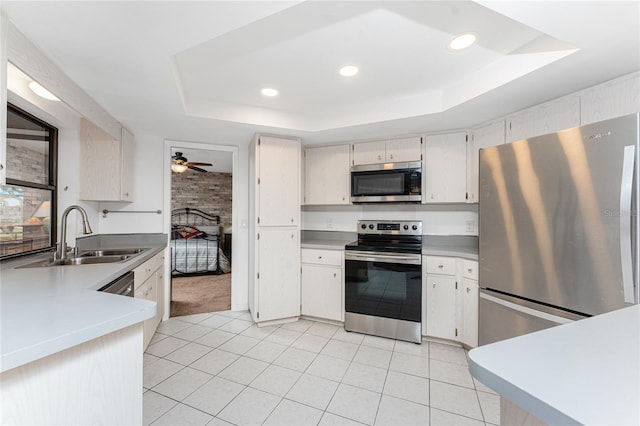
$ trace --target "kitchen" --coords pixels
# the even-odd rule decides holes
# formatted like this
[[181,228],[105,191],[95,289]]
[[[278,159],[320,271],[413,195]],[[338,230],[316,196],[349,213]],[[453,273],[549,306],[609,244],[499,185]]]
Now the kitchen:
[[[314,124],[292,116],[286,122],[281,117],[269,116],[277,125],[254,121],[247,125],[234,124],[233,108],[222,111],[209,104],[216,120],[205,119],[206,105],[181,101],[167,58],[247,23],[273,15],[273,21],[262,20],[260,25],[277,25],[279,19],[309,19],[313,24],[314,9],[287,9],[286,4],[262,4],[261,8],[236,12],[235,18],[202,27],[197,33],[188,19],[181,24],[171,21],[172,8],[152,11],[132,6],[124,11],[104,5],[39,4],[41,14],[57,18],[36,25],[28,6],[4,1],[2,9],[25,36],[18,34],[3,21],[3,35],[9,33],[8,46],[3,48],[3,56],[51,89],[96,123],[118,128],[88,100],[86,93],[78,94],[81,86],[135,135],[134,157],[146,160],[137,162],[133,178],[135,196],[132,203],[106,202],[83,203],[95,232],[102,234],[121,233],[167,233],[169,224],[166,215],[140,214],[133,221],[130,215],[101,215],[102,210],[168,211],[166,194],[169,178],[169,149],[176,141],[201,146],[231,146],[235,155],[234,186],[234,223],[240,224],[234,231],[232,311],[246,310],[249,305],[249,250],[251,215],[249,204],[249,143],[255,132],[302,138],[304,148],[326,144],[334,146],[357,141],[390,140],[409,135],[468,133],[476,146],[491,145],[497,136],[508,142],[553,130],[637,111],[637,34],[635,12],[628,12],[623,7],[638,7],[635,3],[579,9],[588,18],[598,17],[603,32],[575,32],[588,39],[578,41],[567,26],[548,22],[543,9],[522,6],[521,10],[500,10],[504,14],[583,48],[583,52],[567,55],[571,50],[547,40],[560,53],[550,65],[532,64],[528,74],[503,76],[516,79],[508,83],[486,80],[488,95],[473,98],[473,86],[448,92],[451,98],[471,100],[438,107],[421,98],[424,108],[414,113],[388,111],[377,118],[336,109],[337,115],[348,118],[324,117]],[[439,183],[440,191],[453,198],[441,204],[377,206],[343,205],[303,206],[300,217],[302,231],[355,233],[357,219],[422,220],[424,235],[476,237],[478,233],[476,190],[466,181],[474,182],[476,170],[473,155],[467,156],[467,146],[461,144],[462,157],[446,157],[431,164],[454,176],[463,177],[462,190],[446,188],[450,177]],[[99,19],[115,21],[151,12],[164,26],[155,26],[131,38],[116,28],[83,28],[91,34],[79,41],[74,31],[65,32],[53,27],[75,16],[86,16],[86,22]],[[59,193],[60,213],[67,205],[78,204],[76,167],[60,167],[59,186],[71,189]],[[80,65],[72,72],[74,57],[90,57],[94,40],[103,40],[100,58],[93,57],[101,70],[117,68],[117,76],[107,77]],[[207,12],[175,6],[174,14],[181,13],[197,22],[216,15],[215,5],[200,4]],[[568,72],[596,58],[620,66],[615,70],[592,69],[593,74]],[[175,58],[176,72],[183,77],[189,75],[191,62],[200,52],[189,52]],[[78,159],[77,146],[61,146],[61,158]],[[154,59],[147,47],[162,39],[165,52]],[[112,82],[114,89],[90,89],[96,78]],[[560,3],[554,14],[568,13],[571,4]],[[177,34],[164,34],[165,28],[185,24]],[[187,95],[195,82],[180,80]],[[136,76],[138,85],[117,89]],[[55,31],[58,41],[49,45],[45,40]],[[122,65],[121,69],[104,62],[114,58]],[[37,73],[49,64],[59,71]],[[150,81],[135,73],[135,67],[144,70]],[[589,22],[571,22],[577,27],[590,27]],[[77,236],[77,229],[70,229],[69,242]],[[130,42],[134,44],[129,50],[121,49]],[[240,32],[231,35],[241,38],[247,35]],[[575,124],[558,127],[567,120]],[[628,28],[620,20],[632,21]],[[20,101],[12,93],[9,101]],[[434,168],[425,168],[425,176]],[[471,203],[465,203],[468,191]],[[604,43],[619,39],[620,43]],[[61,67],[71,78],[61,73]]]

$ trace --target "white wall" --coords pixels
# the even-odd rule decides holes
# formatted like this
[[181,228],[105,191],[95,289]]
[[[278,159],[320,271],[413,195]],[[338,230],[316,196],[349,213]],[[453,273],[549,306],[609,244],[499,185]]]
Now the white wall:
[[356,225],[358,220],[364,219],[387,220],[421,220],[423,224],[423,234],[430,235],[466,235],[473,236],[477,235],[477,205],[467,204],[459,205],[365,205],[343,206],[312,206],[304,207],[302,213],[302,230],[357,232]]

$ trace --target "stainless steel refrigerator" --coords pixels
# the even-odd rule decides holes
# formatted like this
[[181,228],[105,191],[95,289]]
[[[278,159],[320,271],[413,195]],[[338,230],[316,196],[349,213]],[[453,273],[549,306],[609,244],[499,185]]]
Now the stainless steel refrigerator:
[[638,301],[638,201],[639,113],[482,150],[480,154],[479,243],[479,344],[486,344],[629,306]]

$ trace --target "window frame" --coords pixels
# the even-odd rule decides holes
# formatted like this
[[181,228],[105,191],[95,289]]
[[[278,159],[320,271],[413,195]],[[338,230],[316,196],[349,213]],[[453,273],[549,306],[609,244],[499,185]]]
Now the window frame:
[[57,198],[58,162],[58,129],[34,115],[7,101],[7,114],[11,111],[27,119],[35,122],[45,128],[49,131],[49,151],[48,160],[49,164],[48,183],[44,184],[9,178],[7,174],[5,181],[5,186],[14,186],[51,191],[50,234],[50,245],[46,247],[12,254],[0,255],[0,261],[48,251],[50,251],[56,247],[57,241],[57,210],[58,202]]

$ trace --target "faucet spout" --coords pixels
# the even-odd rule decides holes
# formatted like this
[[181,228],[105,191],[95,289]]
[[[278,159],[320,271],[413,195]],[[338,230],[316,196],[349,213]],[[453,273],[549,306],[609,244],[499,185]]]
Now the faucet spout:
[[61,220],[61,242],[58,247],[55,257],[58,260],[63,260],[66,258],[67,246],[66,239],[66,235],[67,219],[70,212],[75,209],[79,211],[82,217],[83,225],[83,234],[89,234],[93,233],[89,222],[87,213],[81,206],[77,205],[71,205],[64,210]]

